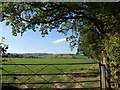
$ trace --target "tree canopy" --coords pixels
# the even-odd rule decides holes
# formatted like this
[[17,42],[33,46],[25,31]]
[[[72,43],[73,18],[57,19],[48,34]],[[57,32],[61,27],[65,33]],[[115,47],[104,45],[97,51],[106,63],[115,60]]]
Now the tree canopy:
[[3,37],[1,37],[0,48],[0,55],[3,56],[7,50],[8,49],[8,45],[6,44],[5,43],[5,38]]
[[[19,32],[22,36],[23,34],[23,33],[29,29],[35,31],[39,29],[39,31],[42,33],[40,34],[44,36],[46,35],[54,29],[57,29],[58,32],[65,34],[69,31],[73,32],[72,33],[72,35],[66,40],[70,40],[70,44],[72,48],[73,47],[76,45],[78,45],[78,41],[79,41],[79,45],[83,45],[79,48],[78,52],[79,50],[83,50],[86,55],[92,55],[92,57],[95,57],[98,59],[99,58],[98,53],[100,56],[101,50],[105,49],[100,44],[100,43],[103,44],[101,40],[109,34],[110,34],[114,35],[116,32],[119,33],[120,27],[120,21],[119,23],[120,17],[120,3],[89,3],[81,2],[67,3],[59,2],[55,3],[51,2],[48,3],[44,2],[8,2],[6,3],[2,3],[2,5],[0,8],[2,15],[1,21],[7,20],[6,21],[6,25],[11,25],[12,27],[12,33],[15,37]],[[99,48],[101,49],[96,51],[98,52],[95,52],[96,49],[94,48]],[[84,48],[89,47],[89,50],[88,50]]]
[[[44,36],[48,34],[54,29],[55,29],[59,32],[65,34],[65,35],[70,31],[72,32],[71,36],[67,37],[67,40],[71,42],[70,43],[71,48],[72,48],[77,45],[78,47],[78,52],[82,52],[89,57],[93,58],[97,60],[101,60],[103,57],[102,52],[104,52],[104,57],[106,57],[110,59],[111,67],[118,68],[118,63],[120,63],[120,2],[111,2],[113,3],[107,2],[96,3],[80,2],[74,2],[70,3],[64,2],[36,2],[7,2],[2,4],[0,7],[1,17],[0,21],[6,21],[6,25],[11,25],[12,27],[12,33],[15,37],[19,32],[21,35],[29,29],[35,31],[39,29],[39,32],[40,30],[42,36]],[[116,79],[116,78],[117,77],[113,78]]]

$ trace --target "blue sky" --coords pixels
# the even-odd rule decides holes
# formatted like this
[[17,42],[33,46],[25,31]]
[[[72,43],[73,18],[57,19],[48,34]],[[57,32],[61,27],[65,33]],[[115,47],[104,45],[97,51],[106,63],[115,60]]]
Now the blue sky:
[[50,34],[49,32],[49,35],[43,38],[40,34],[40,32],[39,31],[35,32],[31,31],[33,30],[27,30],[29,31],[25,32],[23,36],[18,35],[15,37],[16,36],[12,36],[12,31],[10,26],[6,26],[4,21],[3,23],[2,21],[2,24],[0,21],[0,27],[1,25],[0,31],[1,29],[0,35],[4,36],[5,38],[6,45],[7,43],[9,46],[9,48],[7,52],[12,53],[76,53],[76,47],[72,52],[69,46],[69,42],[66,42],[65,40],[66,36],[57,32],[55,31],[57,30],[53,30]]

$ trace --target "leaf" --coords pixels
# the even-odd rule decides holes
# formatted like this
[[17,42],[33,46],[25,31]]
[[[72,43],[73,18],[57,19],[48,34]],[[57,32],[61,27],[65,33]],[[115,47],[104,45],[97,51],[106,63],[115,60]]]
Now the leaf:
[[7,27],[10,23],[8,20],[6,23],[6,25]]

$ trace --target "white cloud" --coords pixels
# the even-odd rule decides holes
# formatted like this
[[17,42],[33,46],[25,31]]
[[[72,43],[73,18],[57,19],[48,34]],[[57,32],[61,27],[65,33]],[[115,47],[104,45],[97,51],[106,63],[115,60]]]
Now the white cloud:
[[58,39],[52,42],[55,43],[59,43],[67,41],[66,40],[66,38],[61,38],[63,39]]

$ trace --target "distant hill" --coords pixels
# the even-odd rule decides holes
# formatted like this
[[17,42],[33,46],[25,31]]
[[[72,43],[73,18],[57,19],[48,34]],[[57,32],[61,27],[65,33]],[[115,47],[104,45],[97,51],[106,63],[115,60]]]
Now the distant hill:
[[[73,59],[78,59],[81,58],[79,59],[84,58],[88,58],[83,55],[77,54],[60,54],[46,53],[10,53],[9,52],[8,57],[15,58],[53,58],[51,59],[59,58],[68,59],[72,58]],[[7,56],[7,55],[6,54],[6,56]]]

